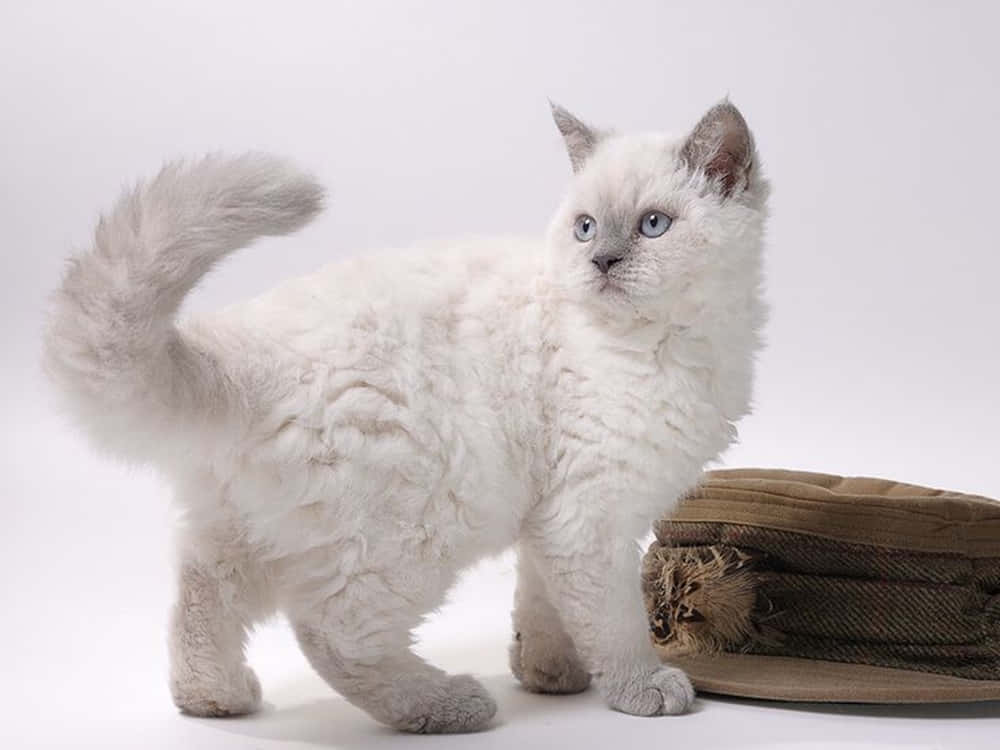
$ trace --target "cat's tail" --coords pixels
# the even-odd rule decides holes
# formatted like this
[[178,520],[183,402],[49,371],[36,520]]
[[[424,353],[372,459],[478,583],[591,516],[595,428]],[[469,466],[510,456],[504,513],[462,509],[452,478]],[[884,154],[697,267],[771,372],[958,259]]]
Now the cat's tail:
[[168,440],[178,420],[201,419],[230,407],[225,400],[240,397],[219,355],[187,339],[174,324],[174,317],[186,293],[222,258],[261,236],[289,234],[308,223],[322,208],[323,190],[314,179],[279,158],[254,153],[236,157],[212,156],[199,161],[170,163],[154,178],[125,191],[110,212],[99,220],[92,248],[70,259],[63,281],[53,296],[42,361],[73,415],[100,446],[125,458],[144,460],[157,439]]

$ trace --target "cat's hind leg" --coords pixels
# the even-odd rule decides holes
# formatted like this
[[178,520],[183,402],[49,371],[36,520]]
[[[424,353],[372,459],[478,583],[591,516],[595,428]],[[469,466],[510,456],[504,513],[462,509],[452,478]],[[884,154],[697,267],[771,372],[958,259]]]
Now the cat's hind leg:
[[355,577],[340,591],[309,612],[294,616],[295,633],[307,658],[319,674],[344,697],[379,721],[400,730],[421,733],[451,733],[476,731],[486,727],[497,711],[495,701],[480,683],[469,675],[450,675],[427,663],[412,651],[411,629],[419,623],[424,607],[415,608],[413,600],[427,600],[420,596],[404,598],[385,585],[385,577],[372,573]]
[[258,709],[261,701],[261,689],[256,676],[246,662],[244,651],[249,627],[271,612],[265,603],[268,597],[248,555],[238,545],[216,544],[217,538],[202,538],[189,544],[180,565],[178,597],[172,612],[169,635],[170,667],[170,687],[174,702],[184,713],[206,717],[234,716],[250,713]]

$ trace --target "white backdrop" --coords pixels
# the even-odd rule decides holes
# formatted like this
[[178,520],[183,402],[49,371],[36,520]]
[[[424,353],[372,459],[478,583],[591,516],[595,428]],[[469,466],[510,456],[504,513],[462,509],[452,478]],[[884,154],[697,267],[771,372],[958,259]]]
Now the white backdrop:
[[[171,2],[4,3],[0,9],[0,168],[4,429],[0,569],[3,588],[0,744],[4,747],[174,747],[363,746],[403,743],[336,698],[310,673],[282,622],[262,629],[251,648],[271,708],[257,719],[209,722],[177,717],[165,689],[164,616],[170,595],[168,492],[149,475],[108,465],[90,454],[52,413],[36,364],[43,303],[71,249],[86,246],[95,218],[127,181],[152,172],[167,158],[219,150],[267,149],[290,155],[317,172],[333,192],[330,210],[304,233],[243,252],[194,294],[188,309],[204,309],[260,291],[282,278],[366,249],[450,235],[541,232],[569,175],[568,162],[546,106],[549,96],[595,124],[623,129],[687,129],[711,103],[728,93],[748,118],[775,189],[768,255],[769,294],[774,310],[759,371],[756,408],[725,464],[777,466],[887,477],[1000,497],[1000,333],[1000,244],[997,239],[1000,112],[999,4],[991,2],[496,2]],[[460,747],[572,742],[579,747],[683,740],[707,747],[862,745],[881,741],[941,747],[996,743],[1000,707],[832,710],[821,712],[705,698],[695,714],[678,719],[638,720],[605,712],[594,695],[548,700],[519,693],[503,671],[512,576],[505,558],[468,576],[449,607],[425,628],[422,650],[446,667],[480,671],[501,700],[501,725],[482,736],[433,741]]]

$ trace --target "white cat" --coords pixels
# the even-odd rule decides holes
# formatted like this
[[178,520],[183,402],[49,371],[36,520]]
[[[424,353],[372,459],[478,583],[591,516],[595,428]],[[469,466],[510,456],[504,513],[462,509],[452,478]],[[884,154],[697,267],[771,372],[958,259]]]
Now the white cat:
[[517,543],[520,563],[510,664],[528,690],[569,693],[586,688],[592,676],[611,707],[635,715],[684,712],[694,697],[685,674],[659,662],[650,643],[638,575],[638,539],[699,478],[701,469],[735,438],[734,422],[749,410],[753,362],[762,323],[761,250],[767,187],[759,172],[751,136],[738,110],[726,101],[710,110],[687,138],[615,135],[591,129],[559,107],[552,107],[576,174],[543,243],[487,242],[349,260],[288,283],[255,300],[175,325],[174,316],[187,291],[221,258],[260,236],[287,234],[306,224],[321,208],[322,190],[309,176],[270,156],[215,157],[170,167],[124,195],[97,227],[94,248],[72,260],[52,307],[44,360],[69,409],[101,448],[127,460],[152,463],[170,479],[185,513],[178,600],[171,623],[171,688],[178,707],[197,716],[241,715],[260,706],[260,687],[243,654],[248,628],[277,609],[286,613],[310,662],[330,685],[381,722],[412,732],[454,732],[481,729],[495,716],[495,702],[475,678],[445,674],[411,652],[411,631],[443,598],[460,569]]

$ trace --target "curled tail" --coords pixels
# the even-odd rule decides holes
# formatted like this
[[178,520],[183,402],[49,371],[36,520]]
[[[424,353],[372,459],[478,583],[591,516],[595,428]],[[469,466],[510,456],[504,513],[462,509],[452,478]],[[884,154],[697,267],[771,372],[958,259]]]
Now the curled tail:
[[216,262],[260,236],[289,234],[308,223],[322,208],[323,190],[312,178],[279,159],[261,154],[249,154],[234,158],[213,156],[196,162],[169,164],[153,179],[125,192],[109,214],[99,220],[92,249],[71,259],[62,283],[53,296],[43,355],[44,365],[70,408],[100,445],[126,458],[148,458],[150,447],[180,420],[202,419],[227,408],[228,399],[237,398],[230,375],[212,353],[184,338],[173,323],[181,300]]

